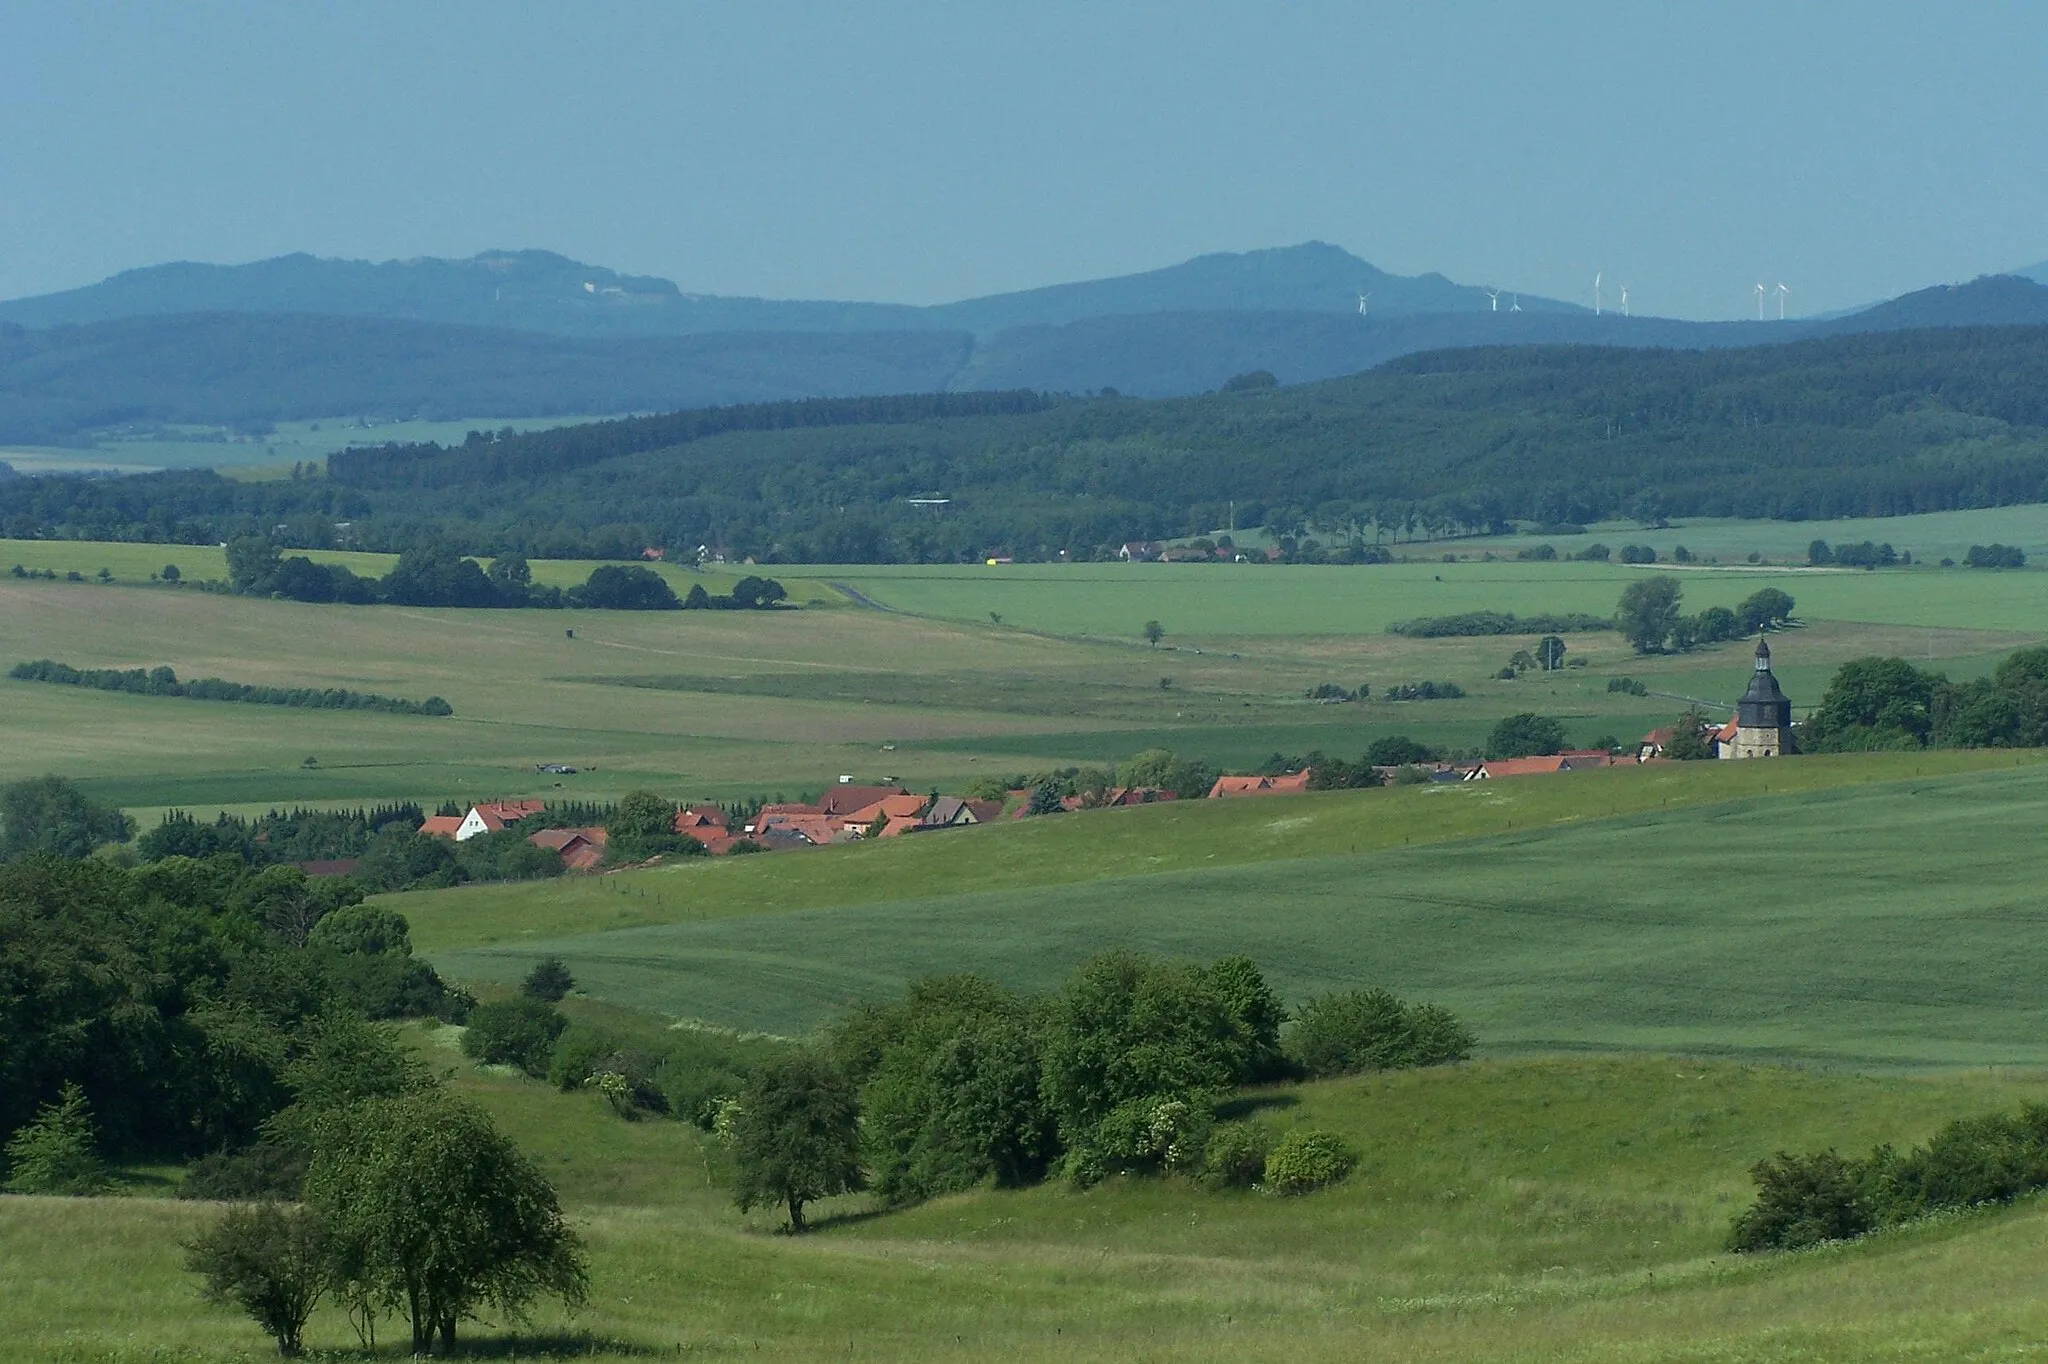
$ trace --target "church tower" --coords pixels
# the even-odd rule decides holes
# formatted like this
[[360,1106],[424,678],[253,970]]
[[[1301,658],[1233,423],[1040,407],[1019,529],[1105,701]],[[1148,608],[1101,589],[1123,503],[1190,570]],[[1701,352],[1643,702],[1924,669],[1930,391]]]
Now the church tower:
[[1778,756],[1795,752],[1791,723],[1791,704],[1781,690],[1771,670],[1769,644],[1760,638],[1757,646],[1753,675],[1747,691],[1739,702],[1734,757],[1739,759]]

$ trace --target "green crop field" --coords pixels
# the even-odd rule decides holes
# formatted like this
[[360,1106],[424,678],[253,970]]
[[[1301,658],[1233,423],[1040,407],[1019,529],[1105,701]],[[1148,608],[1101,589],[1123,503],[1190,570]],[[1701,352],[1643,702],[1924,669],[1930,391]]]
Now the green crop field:
[[[1508,782],[1110,812],[1010,829],[929,837],[895,857],[873,852],[713,868],[686,867],[582,887],[447,892],[418,905],[423,945],[499,936],[496,945],[436,951],[435,962],[457,978],[513,982],[542,954],[561,954],[595,997],[729,1026],[801,1034],[856,999],[891,994],[919,975],[973,969],[1027,987],[1046,988],[1089,954],[1115,944],[1200,959],[1247,951],[1289,999],[1369,983],[1436,1000],[1471,1019],[1492,1051],[1665,1049],[1890,1065],[2048,1065],[2048,1011],[2034,964],[2048,947],[2048,913],[2033,895],[2045,868],[2035,833],[2048,811],[2048,768],[2026,766],[1788,792],[1761,791],[1760,769],[1742,800],[1669,799],[1693,774],[1649,769]],[[1437,840],[1475,827],[1507,830],[1448,847]]]
[[1010,625],[1057,634],[1136,639],[1145,620],[1160,620],[1170,643],[1212,646],[1216,641],[1263,636],[1379,633],[1396,620],[1484,610],[1610,614],[1626,585],[1650,571],[1679,575],[1688,609],[1735,604],[1760,588],[1777,587],[1795,596],[1802,619],[2039,633],[2048,628],[2048,573],[1927,569],[1860,570],[1564,563],[1411,560],[1387,565],[1346,567],[1239,565],[1101,564],[1070,565],[778,567],[786,581],[814,577],[847,584],[889,608],[946,619],[988,621],[992,612]]

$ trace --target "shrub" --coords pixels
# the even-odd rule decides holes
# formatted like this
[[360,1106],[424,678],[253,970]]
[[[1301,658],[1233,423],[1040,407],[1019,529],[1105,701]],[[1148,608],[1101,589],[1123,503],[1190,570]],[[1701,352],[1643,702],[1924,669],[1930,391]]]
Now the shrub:
[[580,1087],[605,1066],[606,1062],[620,1049],[620,1039],[608,1030],[573,1023],[561,1033],[554,1046],[546,1073],[547,1080],[559,1090],[568,1092]]
[[1848,1239],[1871,1230],[1873,1223],[1864,1194],[1859,1166],[1830,1150],[1805,1157],[1781,1153],[1776,1158],[1758,1162],[1750,1171],[1758,1189],[1755,1203],[1736,1218],[1729,1240],[1730,1249],[1739,1252],[1802,1248],[1827,1241]]
[[478,1004],[472,1011],[461,1043],[464,1054],[487,1064],[510,1064],[538,1078],[547,1074],[555,1044],[567,1026],[567,1020],[551,1004],[525,997]]
[[1357,1153],[1338,1134],[1306,1128],[1295,1128],[1282,1135],[1266,1158],[1262,1181],[1270,1191],[1285,1196],[1298,1196],[1341,1182],[1356,1167]]
[[551,1003],[561,1001],[574,986],[574,979],[561,957],[551,955],[538,962],[522,982],[522,993],[531,998]]
[[1966,566],[1974,568],[2019,568],[2025,566],[2026,556],[2023,549],[1998,543],[1987,545],[1972,545],[1966,553],[1963,561]]
[[1217,1189],[1254,1187],[1263,1178],[1267,1160],[1274,1143],[1273,1133],[1261,1124],[1246,1122],[1231,1122],[1218,1125],[1211,1134],[1203,1152],[1201,1180],[1205,1185]]
[[57,1103],[44,1106],[36,1118],[13,1136],[6,1145],[8,1174],[5,1189],[16,1194],[89,1195],[104,1191],[110,1180],[96,1151],[94,1126],[85,1096],[76,1084],[65,1083]]
[[331,1279],[323,1220],[311,1208],[282,1209],[272,1202],[254,1208],[235,1208],[187,1246],[186,1268],[203,1278],[203,1295],[211,1301],[239,1306],[275,1340],[279,1354],[290,1358],[301,1353],[303,1327]]
[[1475,1038],[1449,1013],[1433,1005],[1410,1006],[1386,990],[1366,989],[1328,994],[1311,999],[1300,1007],[1286,1041],[1287,1053],[1307,1075],[1318,1077],[1441,1064],[1467,1058]]
[[191,1164],[178,1188],[178,1198],[194,1200],[244,1202],[271,1200],[298,1200],[302,1190],[306,1166],[306,1151],[289,1145],[265,1141],[238,1152],[221,1151],[203,1157]]
[[1213,1109],[1203,1100],[1153,1096],[1124,1102],[1113,1109],[1068,1153],[1066,1171],[1073,1183],[1084,1188],[1112,1175],[1189,1172],[1201,1167],[1213,1125]]

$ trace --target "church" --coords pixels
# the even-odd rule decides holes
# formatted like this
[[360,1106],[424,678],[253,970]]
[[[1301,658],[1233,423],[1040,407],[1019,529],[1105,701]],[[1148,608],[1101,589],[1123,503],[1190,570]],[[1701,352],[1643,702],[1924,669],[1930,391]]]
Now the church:
[[1712,736],[1717,756],[1724,759],[1766,758],[1796,753],[1791,717],[1791,706],[1771,670],[1771,656],[1766,640],[1759,638],[1751,681],[1738,705],[1735,720]]

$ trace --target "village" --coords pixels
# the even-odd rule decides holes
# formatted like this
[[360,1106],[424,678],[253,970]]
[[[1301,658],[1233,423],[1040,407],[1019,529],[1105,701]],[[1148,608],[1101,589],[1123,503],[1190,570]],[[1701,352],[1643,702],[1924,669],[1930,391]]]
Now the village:
[[[811,802],[766,802],[743,818],[712,802],[684,804],[673,815],[672,832],[713,856],[812,849],[1084,810],[1134,807],[1181,799],[1181,792],[1158,785],[1108,785],[1061,794],[1039,785],[1010,788],[998,798],[914,793],[900,784],[862,784],[846,773]],[[1469,782],[1678,761],[1677,726],[1652,729],[1633,749],[1564,749],[1555,753],[1458,762],[1372,766],[1366,785]],[[1726,724],[1703,722],[1682,753],[1694,757],[1729,760],[1776,757],[1797,752],[1789,700],[1775,681],[1768,644],[1759,639],[1749,688]],[[464,813],[426,817],[418,834],[460,842],[544,820],[549,807],[539,799],[476,802]],[[538,828],[528,835],[528,843],[559,855],[566,873],[607,870],[608,830],[601,825]],[[1322,789],[1313,765],[1287,772],[1217,776],[1206,792],[1208,800],[1276,797]]]

